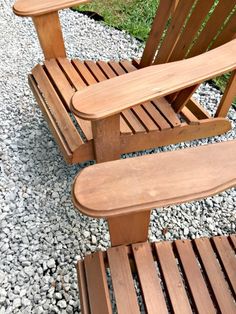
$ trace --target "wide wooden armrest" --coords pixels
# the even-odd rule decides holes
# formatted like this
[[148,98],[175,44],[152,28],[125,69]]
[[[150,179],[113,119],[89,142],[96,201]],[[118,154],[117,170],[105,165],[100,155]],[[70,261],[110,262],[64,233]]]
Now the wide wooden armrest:
[[80,91],[76,92],[72,100],[72,111],[81,118],[88,120],[98,120],[118,113],[126,109],[145,102],[149,100],[167,95],[185,88],[194,85],[232,70],[236,69],[236,38],[228,43],[196,57],[180,61],[164,64],[151,66],[105,81],[90,86]]
[[73,187],[73,200],[76,207],[85,214],[94,217],[109,217],[145,211],[154,208],[195,200],[213,195],[231,187],[236,186],[236,140],[194,148],[163,153],[97,164],[87,168],[80,173],[75,180]]
[[13,10],[16,15],[23,16],[35,16],[44,14],[56,11],[67,8],[84,3],[89,2],[91,2],[91,0],[17,0],[13,6]]

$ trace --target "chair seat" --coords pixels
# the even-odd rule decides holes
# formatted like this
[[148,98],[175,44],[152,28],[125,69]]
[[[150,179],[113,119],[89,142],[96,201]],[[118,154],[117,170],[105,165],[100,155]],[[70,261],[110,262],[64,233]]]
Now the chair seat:
[[213,237],[209,239],[203,238],[192,240],[178,240],[173,242],[141,243],[125,246],[121,246],[110,248],[105,252],[96,252],[85,257],[83,261],[78,261],[77,268],[82,313],[141,313],[166,313],[170,312],[177,313],[214,313],[218,312],[227,314],[236,312],[235,298],[236,294],[236,258],[235,254],[236,244],[236,234],[228,237],[224,236]]
[[[70,110],[70,103],[73,96],[76,91],[90,85],[133,71],[137,70],[138,62],[125,61],[119,62],[90,61],[70,60],[63,58],[46,60],[43,65],[37,65],[29,76],[29,82],[39,105],[45,116],[50,128],[60,147],[66,160],[70,163],[86,160],[93,157],[91,141],[93,140],[91,122],[79,118],[73,115]],[[202,107],[192,100],[189,103],[191,107],[185,106],[180,114],[176,114],[169,102],[164,97],[139,105],[124,111],[120,115],[120,130],[122,136],[127,136],[148,133],[168,131],[189,125],[198,125],[205,120],[213,120]],[[144,147],[140,140],[135,143],[140,142],[139,146],[128,148],[126,152],[131,152],[135,150],[151,148],[153,144],[149,144],[149,147]],[[220,126],[221,133],[230,129],[230,125]],[[171,138],[176,138],[175,133],[165,138],[172,144]],[[73,154],[80,149],[80,157],[73,157]],[[188,137],[196,138],[193,136],[197,131],[195,128]],[[168,144],[165,139],[161,139],[160,145],[164,145]],[[218,133],[212,131],[216,126],[212,126],[208,128],[212,133]],[[81,146],[87,143],[87,145],[81,153]],[[179,132],[180,137],[183,132]],[[131,143],[131,146],[136,145]]]

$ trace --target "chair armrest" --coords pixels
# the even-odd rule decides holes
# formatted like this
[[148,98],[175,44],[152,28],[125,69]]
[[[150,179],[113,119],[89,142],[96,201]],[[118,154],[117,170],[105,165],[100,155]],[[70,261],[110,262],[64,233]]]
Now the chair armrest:
[[103,217],[107,218],[134,213],[150,210],[150,209],[195,200],[213,195],[231,187],[236,186],[236,140],[216,144],[181,150],[115,161],[93,165],[85,169],[79,174],[75,180],[72,191],[74,204],[82,213],[94,217]]
[[91,0],[42,0],[17,0],[13,6],[13,10],[16,15],[23,16],[36,16],[45,14],[63,9],[67,8],[84,3],[89,2],[91,2]]
[[180,61],[164,64],[151,66],[90,86],[80,91],[76,92],[72,100],[72,104],[71,108],[75,115],[87,120],[99,120],[118,113],[126,109],[155,98],[165,96],[183,89],[200,83],[206,80],[217,76],[232,70],[236,69],[236,39],[235,39],[220,47],[195,57]]

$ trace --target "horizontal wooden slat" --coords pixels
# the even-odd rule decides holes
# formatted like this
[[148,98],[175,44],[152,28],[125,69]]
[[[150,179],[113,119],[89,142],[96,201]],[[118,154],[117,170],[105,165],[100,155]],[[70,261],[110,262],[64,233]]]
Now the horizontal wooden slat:
[[80,296],[80,302],[81,310],[83,314],[88,314],[92,313],[90,311],[88,294],[86,278],[84,263],[83,261],[78,261],[77,266],[77,270],[78,284]]
[[160,243],[155,243],[155,247],[158,259],[164,279],[166,287],[167,292],[170,299],[172,308],[174,313],[178,314],[183,314],[192,313],[191,308],[179,271],[177,266],[175,257],[173,253],[172,247],[170,242],[158,242]]
[[212,241],[213,241],[220,258],[222,262],[223,268],[225,271],[228,277],[228,279],[231,285],[234,292],[234,296],[236,299],[236,258],[235,253],[228,240],[226,237],[214,237]]
[[85,256],[84,262],[88,291],[90,307],[92,313],[97,313],[112,314],[112,310],[107,282],[105,266],[103,258],[102,252],[97,252],[92,255]]
[[108,249],[107,253],[108,257],[108,261],[111,273],[112,282],[115,295],[116,304],[117,308],[119,314],[125,314],[130,313],[135,314],[135,313],[139,314],[140,313],[133,281],[131,270],[127,253],[126,247],[122,246],[120,247],[116,247]]
[[[110,295],[113,295],[113,308],[115,314],[140,313],[143,308],[148,314],[165,313],[197,313],[202,314],[209,313],[218,313],[227,314],[235,313],[234,308],[235,304],[232,300],[228,303],[227,295],[224,299],[228,278],[223,276],[218,258],[221,254],[220,261],[229,272],[231,280],[234,281],[236,263],[234,251],[227,236],[221,236],[208,239],[186,240],[178,240],[171,242],[156,242],[152,244],[146,242],[136,243],[109,248],[106,252],[93,253],[85,258],[85,261],[78,261],[77,269],[82,307],[86,313],[104,313],[101,306],[104,301],[103,291],[107,291],[108,283],[111,279],[110,290]],[[101,268],[103,273],[105,266],[109,272],[109,279],[101,274]],[[217,248],[216,254],[214,254],[210,243],[214,243]],[[139,289],[139,306],[138,304],[135,286]],[[105,308],[108,296],[105,296]],[[87,266],[86,277],[85,272],[86,262]],[[89,309],[89,303],[94,307]],[[236,234],[230,237],[235,238]],[[220,307],[217,305],[221,302]]]
[[219,264],[215,257],[215,255],[209,240],[205,238],[206,239],[197,239],[194,241],[206,274],[211,286],[221,313],[228,314],[234,314],[236,311],[236,305],[234,301],[228,285],[225,279]]
[[68,145],[72,152],[76,150],[83,142],[69,115],[57,94],[43,69],[40,65],[37,65],[32,71],[33,76],[38,84],[39,88],[47,102],[48,107],[54,117],[57,124],[60,130]]
[[160,283],[155,266],[150,244],[146,243],[141,243],[139,244],[133,244],[132,248],[137,269],[142,290],[145,304],[148,314],[163,313],[168,313],[166,304]]
[[180,259],[181,264],[183,268],[194,302],[197,309],[198,313],[216,313],[216,310],[214,306],[205,282],[197,259],[190,241],[188,240],[179,240],[174,242]]

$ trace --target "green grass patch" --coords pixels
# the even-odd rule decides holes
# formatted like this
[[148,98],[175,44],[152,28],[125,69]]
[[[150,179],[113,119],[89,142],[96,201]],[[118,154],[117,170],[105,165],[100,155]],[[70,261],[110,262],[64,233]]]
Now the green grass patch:
[[148,36],[153,19],[156,11],[158,0],[150,0],[146,1],[140,0],[94,0],[92,3],[80,6],[76,8],[79,11],[89,11],[96,12],[104,18],[105,23],[109,25],[128,32],[132,35],[141,40],[146,40]]

